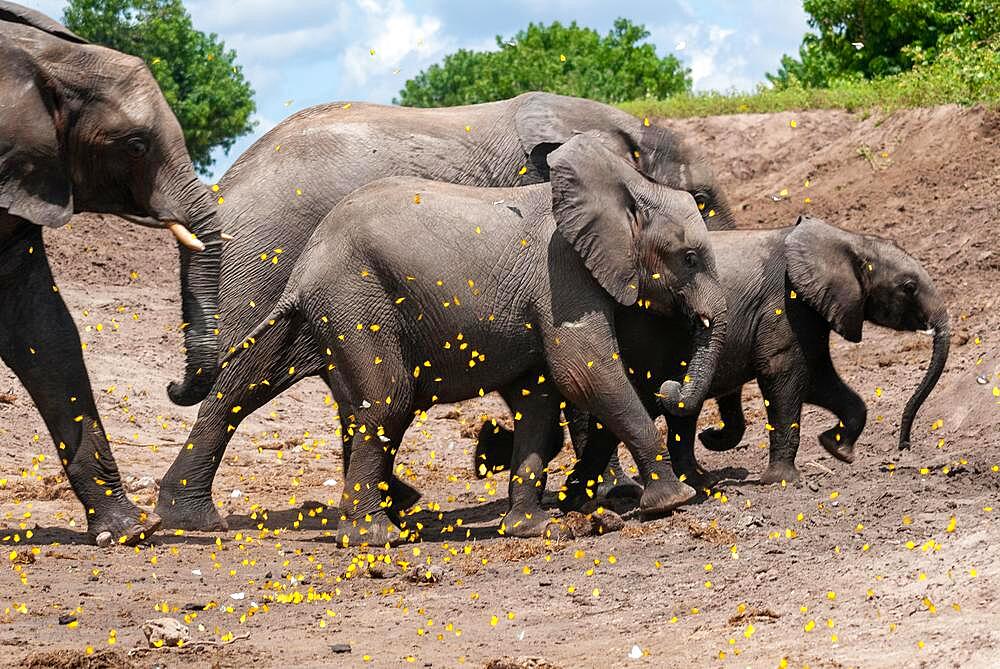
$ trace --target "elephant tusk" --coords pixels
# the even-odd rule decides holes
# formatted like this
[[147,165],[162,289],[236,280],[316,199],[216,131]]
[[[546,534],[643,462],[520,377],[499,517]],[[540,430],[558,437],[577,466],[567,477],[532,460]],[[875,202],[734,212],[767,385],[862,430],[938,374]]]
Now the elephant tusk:
[[936,329],[934,328],[929,328],[925,330],[918,330],[917,333],[929,336],[934,336],[936,333]]
[[177,240],[177,241],[188,249],[195,252],[200,252],[205,250],[204,244],[200,241],[188,230],[180,222],[172,222],[167,225],[168,228]]
[[711,324],[710,320],[706,317],[702,316],[701,321],[705,328],[708,329],[710,328]]
[[220,236],[221,240],[226,241],[231,241],[235,239],[236,238],[232,235],[225,233],[220,233]]

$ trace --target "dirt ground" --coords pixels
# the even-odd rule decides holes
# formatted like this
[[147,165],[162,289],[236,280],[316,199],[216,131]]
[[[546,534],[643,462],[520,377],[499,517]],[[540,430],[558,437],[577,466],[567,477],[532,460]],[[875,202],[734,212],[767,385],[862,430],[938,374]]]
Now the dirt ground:
[[[276,666],[482,667],[504,656],[523,659],[491,667],[744,667],[987,667],[1000,665],[1000,329],[1000,115],[976,108],[944,107],[871,116],[828,111],[695,119],[671,123],[701,145],[718,171],[742,227],[784,226],[805,210],[838,225],[891,237],[924,262],[949,301],[955,335],[948,369],[914,425],[914,449],[901,455],[896,448],[899,413],[930,358],[930,339],[868,327],[861,345],[834,338],[835,358],[844,375],[869,403],[870,422],[852,466],[833,461],[815,442],[832,418],[812,408],[803,419],[802,484],[764,488],[756,481],[766,459],[763,405],[755,388],[747,389],[748,432],[740,449],[724,455],[698,450],[702,464],[728,475],[715,493],[665,519],[644,523],[631,518],[621,533],[557,544],[501,538],[495,533],[506,502],[506,475],[482,482],[472,478],[470,429],[482,413],[503,413],[496,398],[434,408],[424,427],[410,431],[398,460],[426,496],[416,517],[424,524],[422,543],[368,555],[336,548],[331,541],[342,474],[336,424],[319,381],[303,382],[246,422],[234,439],[214,488],[233,528],[225,534],[161,533],[148,546],[102,550],[85,544],[83,512],[67,488],[42,420],[11,372],[0,370],[0,540],[0,662],[31,667]],[[96,396],[120,465],[139,504],[152,505],[156,492],[143,477],[160,477],[184,441],[197,410],[170,405],[164,385],[182,371],[175,250],[168,236],[100,217],[77,217],[71,226],[46,233],[57,278],[81,331]],[[142,622],[167,615],[188,623],[193,641],[181,649],[145,650]]]

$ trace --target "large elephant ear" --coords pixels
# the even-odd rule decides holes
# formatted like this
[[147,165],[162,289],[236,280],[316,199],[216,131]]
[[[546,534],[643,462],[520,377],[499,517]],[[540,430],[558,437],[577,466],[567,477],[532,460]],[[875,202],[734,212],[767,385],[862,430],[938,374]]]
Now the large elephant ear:
[[627,162],[616,156],[597,139],[587,134],[579,134],[548,155],[554,216],[558,230],[581,256],[585,265],[601,286],[620,303],[626,306],[634,304],[638,297],[638,264],[634,241],[637,225],[635,192],[640,191],[642,178]]
[[73,201],[71,181],[62,153],[54,119],[55,103],[48,91],[42,88],[46,77],[26,54],[15,47],[0,45],[0,60],[5,64],[0,70],[0,207],[11,214],[40,225],[60,226],[67,223],[73,212]]
[[785,251],[788,277],[798,296],[825,318],[834,330],[850,342],[861,342],[864,317],[864,291],[860,275],[863,259],[858,257],[854,240],[849,234],[818,219],[800,216],[793,231],[785,239]]

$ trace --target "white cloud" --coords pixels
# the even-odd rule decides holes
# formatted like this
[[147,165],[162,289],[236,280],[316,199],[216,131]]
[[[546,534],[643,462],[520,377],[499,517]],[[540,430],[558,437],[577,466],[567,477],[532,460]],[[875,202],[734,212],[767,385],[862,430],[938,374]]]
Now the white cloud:
[[365,85],[372,76],[383,75],[396,69],[403,63],[429,63],[442,58],[451,42],[443,37],[441,19],[431,15],[417,15],[409,11],[400,0],[392,0],[381,4],[372,0],[358,0],[358,4],[362,10],[363,18],[351,44],[342,50],[343,66],[351,83]]

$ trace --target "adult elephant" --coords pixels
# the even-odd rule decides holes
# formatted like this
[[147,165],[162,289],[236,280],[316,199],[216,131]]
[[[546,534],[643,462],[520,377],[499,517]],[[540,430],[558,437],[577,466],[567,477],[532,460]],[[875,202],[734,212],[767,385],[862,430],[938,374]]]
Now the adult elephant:
[[[732,217],[710,168],[675,134],[612,107],[592,101],[543,93],[528,93],[506,101],[451,108],[417,109],[356,103],[337,103],[313,107],[291,116],[254,144],[229,170],[220,183],[222,229],[236,237],[224,247],[220,280],[221,319],[217,351],[210,332],[190,332],[204,346],[189,352],[189,365],[184,384],[171,397],[183,404],[195,404],[209,393],[238,394],[244,413],[258,409],[260,402],[249,389],[213,385],[218,349],[224,353],[244,338],[275,305],[295,262],[320,220],[349,192],[380,177],[408,175],[474,186],[514,186],[545,182],[550,177],[546,156],[578,132],[595,133],[613,153],[626,159],[655,182],[692,193],[710,229],[732,228]],[[224,447],[219,447],[213,431],[228,429],[228,419],[203,406],[187,444],[162,480],[157,510],[168,527],[209,530],[226,526],[212,503],[211,487]]]
[[[563,399],[594,414],[629,446],[645,486],[639,506],[645,516],[666,513],[692,498],[696,491],[678,480],[663,456],[660,435],[629,379],[617,346],[615,304],[646,315],[676,312],[690,315],[679,329],[697,328],[687,383],[681,392],[683,403],[699,407],[712,378],[726,333],[726,307],[705,225],[690,195],[649,181],[591,136],[582,133],[550,154],[551,183],[518,188],[477,188],[408,177],[383,179],[354,191],[330,212],[307,245],[278,304],[236,350],[220,377],[232,379],[231,388],[257,382],[263,394],[272,396],[294,366],[323,376],[339,408],[347,466],[337,543],[379,546],[405,538],[413,527],[400,522],[401,535],[392,530],[390,514],[400,509],[392,475],[394,456],[413,418],[436,403],[459,401],[498,390],[518,421],[510,481],[510,507],[500,530],[512,536],[542,536],[548,528],[548,515],[541,506],[548,464],[563,439],[553,440]],[[230,397],[206,399],[226,413],[243,414]],[[224,443],[230,432],[223,430],[216,437]]]
[[118,214],[144,225],[170,228],[180,243],[184,319],[201,331],[217,308],[218,254],[192,253],[219,243],[211,194],[196,177],[179,124],[142,60],[88,43],[44,15],[12,3],[0,2],[0,307],[0,356],[26,387],[49,429],[74,492],[87,509],[88,533],[94,537],[106,530],[123,543],[137,541],[157,526],[159,519],[128,502],[94,402],[76,328],[54,282],[42,238],[42,227],[64,225],[76,211]]

